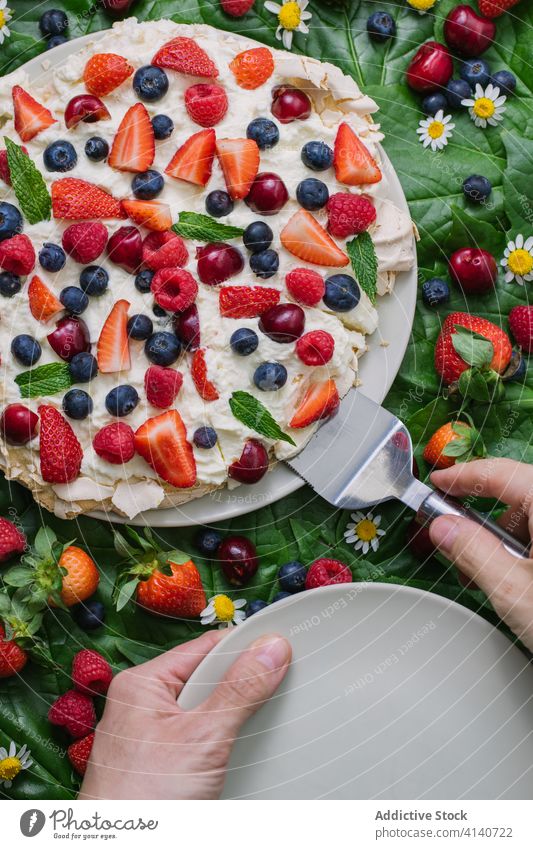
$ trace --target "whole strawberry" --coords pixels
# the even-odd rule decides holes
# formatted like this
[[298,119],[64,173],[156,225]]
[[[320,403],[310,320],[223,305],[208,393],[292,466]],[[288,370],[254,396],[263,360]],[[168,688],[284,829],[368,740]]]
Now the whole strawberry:
[[309,567],[306,577],[305,588],[310,589],[342,583],[348,583],[353,581],[352,575],[347,565],[335,559],[325,558],[318,558]]
[[22,554],[25,550],[27,543],[25,535],[10,521],[0,516],[0,563],[8,560],[17,555]]
[[89,696],[98,694],[102,695],[106,693],[109,687],[113,677],[112,668],[106,659],[96,651],[89,649],[83,649],[75,655],[73,662],[71,675],[74,686],[79,692],[84,693]]
[[48,718],[51,724],[62,727],[74,738],[81,738],[86,736],[94,729],[96,722],[96,715],[92,698],[76,690],[71,689],[58,698],[49,709]]
[[221,0],[221,6],[225,13],[233,17],[238,18],[243,16],[251,9],[254,4],[255,0]]
[[495,18],[500,16],[515,6],[520,0],[478,0],[478,5],[480,13],[484,16],[490,18]]
[[434,433],[426,445],[423,454],[425,461],[435,469],[443,469],[451,467],[457,462],[464,462],[475,457],[483,457],[486,452],[479,431],[470,423],[463,421],[455,421],[444,424]]
[[0,679],[7,678],[16,675],[23,669],[27,662],[28,656],[24,649],[18,645],[16,641],[12,639],[6,639],[4,627],[0,624]]
[[509,324],[510,330],[515,340],[524,352],[529,354],[533,352],[533,306],[529,305],[521,305],[512,308],[509,314]]
[[67,755],[75,771],[81,776],[85,775],[88,761],[91,754],[95,736],[94,732],[84,737],[77,740],[70,745],[67,750]]

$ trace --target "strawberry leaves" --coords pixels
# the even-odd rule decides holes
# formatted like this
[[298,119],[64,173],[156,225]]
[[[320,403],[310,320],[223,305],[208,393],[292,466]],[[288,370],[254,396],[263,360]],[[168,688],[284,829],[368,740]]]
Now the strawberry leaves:
[[479,431],[475,428],[473,424],[465,424],[461,422],[454,422],[452,425],[452,431],[460,437],[451,441],[445,446],[442,452],[446,457],[454,457],[457,462],[465,462],[472,459],[486,456],[486,449]]
[[480,334],[459,325],[454,325],[455,331],[451,337],[452,344],[456,352],[470,367],[461,374],[456,384],[449,387],[452,395],[456,388],[463,398],[483,403],[487,403],[503,395],[504,389],[500,375],[491,368],[491,364],[494,354],[494,344]]

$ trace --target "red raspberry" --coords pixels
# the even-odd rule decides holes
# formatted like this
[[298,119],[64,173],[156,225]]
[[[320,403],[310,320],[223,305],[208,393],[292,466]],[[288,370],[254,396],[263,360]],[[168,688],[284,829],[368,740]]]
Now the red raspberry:
[[114,464],[120,464],[125,463],[132,459],[135,453],[134,431],[130,426],[123,422],[117,422],[105,426],[96,434],[93,440],[93,447],[97,455],[108,462]]
[[90,263],[97,259],[102,253],[106,246],[108,238],[108,232],[106,227],[100,222],[84,222],[70,225],[64,232],[62,238],[62,244],[65,252],[77,262],[84,264]]
[[376,218],[376,209],[370,200],[364,196],[351,194],[347,192],[339,192],[331,195],[326,205],[328,216],[328,230],[334,237],[345,238],[366,231]]
[[509,314],[509,324],[510,330],[514,338],[523,351],[529,354],[533,352],[533,306],[520,305],[512,308]]
[[25,234],[18,234],[10,238],[0,242],[0,268],[6,271],[11,272],[19,276],[26,276],[32,271],[35,265],[36,258],[34,249],[31,240]]
[[221,0],[221,5],[224,12],[229,15],[236,18],[244,16],[252,7],[254,4],[255,0]]
[[87,736],[74,742],[68,747],[67,752],[68,757],[73,767],[78,774],[82,776],[85,774],[88,762],[94,742],[95,734],[92,733]]
[[188,260],[188,252],[184,242],[180,236],[169,230],[162,232],[153,232],[147,235],[143,241],[142,252],[142,258],[145,265],[149,268],[154,271],[164,268],[174,268],[184,266]]
[[151,404],[159,408],[166,408],[171,406],[183,383],[183,375],[175,369],[163,367],[158,365],[154,365],[149,367],[145,375],[144,382],[147,399]]
[[151,283],[151,289],[156,303],[164,309],[173,312],[182,312],[186,309],[195,301],[198,291],[198,286],[192,275],[186,270],[174,268],[164,268],[156,271]]
[[309,568],[306,576],[305,589],[311,589],[335,584],[352,582],[352,575],[348,566],[337,560],[326,558],[319,558],[312,563]]
[[113,673],[110,665],[106,659],[97,652],[91,649],[83,649],[76,654],[73,661],[71,677],[75,688],[80,692],[90,696],[98,694],[102,695],[106,693],[113,677]]
[[296,352],[301,361],[305,364],[311,366],[323,366],[331,360],[334,350],[334,340],[329,332],[321,330],[307,332],[299,338],[296,343]]
[[0,517],[0,562],[4,562],[16,555],[19,555],[25,552],[27,541],[25,535],[11,522],[4,518]]
[[[7,156],[7,150],[3,149],[5,150],[0,150],[0,178],[9,186],[11,186],[11,176],[10,174]],[[28,155],[27,147],[21,146],[22,151],[27,155]]]
[[96,714],[92,699],[84,693],[71,689],[59,697],[51,706],[48,715],[49,722],[55,725],[64,727],[71,736],[75,738],[84,737],[92,731],[96,723]]
[[289,293],[296,301],[308,306],[316,306],[322,298],[325,292],[325,284],[321,275],[317,272],[311,269],[303,268],[295,268],[288,273],[286,277],[286,286]]
[[189,87],[185,92],[185,106],[191,120],[203,127],[212,127],[221,121],[227,112],[228,104],[227,96],[225,90],[219,85],[212,83],[200,83]]

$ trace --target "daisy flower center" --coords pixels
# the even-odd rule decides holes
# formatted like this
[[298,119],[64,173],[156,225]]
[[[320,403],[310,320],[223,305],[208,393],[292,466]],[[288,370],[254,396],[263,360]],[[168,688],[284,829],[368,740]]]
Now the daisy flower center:
[[420,11],[426,11],[432,8],[437,0],[408,0],[409,5],[413,8]]
[[493,116],[496,107],[493,101],[490,98],[484,97],[476,99],[473,108],[473,110],[476,116],[480,118],[487,119]]
[[377,535],[377,528],[374,522],[369,519],[363,519],[356,525],[355,530],[356,535],[364,542],[369,542],[374,539]]
[[3,10],[1,8],[0,11],[0,28],[1,30],[6,23],[6,16]]
[[301,21],[301,11],[298,3],[294,0],[290,0],[290,2],[285,3],[280,10],[278,14],[279,24],[285,29],[291,31],[297,29]]
[[[20,760],[16,757],[9,757],[0,761],[0,780],[4,780],[11,781],[18,775],[22,768]],[[0,25],[2,21],[2,14],[0,10]]]
[[219,595],[214,600],[214,609],[217,619],[222,622],[230,622],[233,618],[235,611],[235,607],[231,599],[225,595]]
[[521,276],[529,273],[533,268],[533,256],[527,251],[523,249],[516,249],[509,254],[508,261],[508,268],[515,274]]
[[445,131],[445,126],[442,122],[438,121],[432,121],[429,125],[427,131],[428,135],[433,139],[437,139],[441,137]]

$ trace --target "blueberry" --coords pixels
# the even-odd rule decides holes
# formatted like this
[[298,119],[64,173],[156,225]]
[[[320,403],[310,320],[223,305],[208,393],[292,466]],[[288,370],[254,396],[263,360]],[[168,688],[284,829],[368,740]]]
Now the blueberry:
[[273,597],[272,602],[273,603],[283,600],[283,599],[291,597],[291,593],[282,591],[280,592],[279,592]]
[[21,282],[18,276],[11,272],[4,272],[0,271],[0,294],[5,297],[11,298],[21,290]]
[[394,20],[391,15],[384,11],[377,11],[368,16],[366,28],[369,36],[374,42],[382,43],[395,36],[396,32],[396,25]]
[[68,42],[69,38],[64,35],[55,35],[50,38],[47,43],[46,49],[49,50]]
[[40,359],[42,352],[41,346],[37,340],[26,334],[22,334],[13,338],[11,345],[11,351],[14,357],[24,366],[32,366]]
[[273,233],[271,228],[265,222],[259,221],[255,221],[248,225],[245,230],[243,236],[243,241],[246,248],[253,253],[267,250],[271,245],[273,238]]
[[23,228],[23,221],[22,216],[17,207],[10,203],[6,202],[0,202],[0,241],[8,239],[21,232]]
[[298,561],[290,561],[279,567],[278,577],[279,583],[282,590],[289,593],[296,593],[305,589],[306,569],[304,565]]
[[310,169],[316,171],[323,171],[331,167],[333,160],[333,151],[324,141],[309,141],[303,147],[301,153],[302,162]]
[[230,344],[232,351],[240,356],[247,356],[253,353],[258,348],[259,340],[257,333],[253,330],[249,328],[241,328],[235,331],[234,331],[230,339]]
[[43,161],[47,170],[53,172],[66,172],[71,170],[77,165],[77,155],[74,147],[69,141],[59,140],[48,145],[45,149],[43,155]]
[[39,262],[42,268],[50,272],[57,272],[64,267],[66,260],[66,255],[62,247],[53,243],[47,242],[43,246],[39,252]]
[[502,70],[494,73],[491,78],[492,84],[500,89],[500,93],[509,96],[513,94],[516,88],[517,79],[509,70]]
[[220,190],[213,190],[206,197],[205,204],[206,210],[208,214],[216,218],[225,216],[231,213],[234,207],[234,202],[226,191]]
[[527,373],[527,359],[518,351],[514,351],[509,364],[502,376],[502,380],[505,382],[518,382],[522,383]]
[[105,607],[101,602],[88,600],[82,603],[78,604],[71,608],[73,617],[78,626],[85,631],[90,631],[95,630],[103,626],[105,619]]
[[203,426],[197,429],[196,429],[193,435],[193,442],[198,448],[209,449],[213,448],[216,445],[218,437],[215,429],[207,426]]
[[472,175],[464,180],[462,187],[466,199],[474,203],[481,203],[487,199],[492,190],[492,186],[490,182],[486,177],[479,175]]
[[278,270],[279,266],[279,257],[276,251],[270,249],[254,253],[250,256],[250,266],[255,275],[263,279],[267,279],[274,276]]
[[141,173],[135,175],[132,181],[132,190],[135,197],[144,200],[150,200],[158,196],[164,188],[164,179],[157,171],[150,169],[145,172]]
[[215,555],[222,541],[222,536],[218,531],[206,528],[201,528],[196,534],[194,538],[194,543],[198,551],[202,554],[209,557]]
[[456,109],[462,107],[462,100],[471,97],[471,89],[466,80],[460,79],[452,79],[448,84],[446,90],[446,96],[449,108]]
[[100,137],[95,136],[90,138],[86,141],[84,150],[87,157],[92,161],[97,162],[104,161],[107,157],[109,153],[109,143]]
[[355,308],[359,302],[360,298],[360,290],[358,285],[354,278],[346,274],[335,274],[326,279],[325,284],[325,292],[323,300],[327,307],[332,310],[338,312],[347,312]]
[[172,333],[164,331],[160,331],[153,334],[145,343],[145,352],[148,359],[155,364],[165,366],[172,365],[178,358],[181,351],[181,345],[180,341],[176,335]]
[[64,11],[55,9],[49,9],[43,13],[39,21],[39,29],[44,37],[61,35],[68,27],[68,18]]
[[139,402],[139,396],[135,388],[131,385],[123,384],[114,388],[106,395],[105,404],[107,410],[112,416],[122,417],[131,413],[136,407]]
[[273,147],[279,142],[279,131],[277,126],[271,119],[260,117],[252,120],[248,125],[246,133],[248,139],[254,140],[257,144],[260,150],[265,150]]
[[129,318],[127,325],[127,332],[130,337],[136,340],[146,340],[153,334],[153,322],[148,316],[141,314],[135,314]]
[[490,78],[490,70],[488,64],[484,59],[476,58],[470,58],[464,60],[461,64],[459,69],[460,77],[464,80],[473,88],[478,84],[485,88]]
[[450,289],[448,283],[443,279],[435,277],[425,281],[422,287],[422,295],[424,303],[428,306],[435,307],[447,302],[450,297]]
[[109,274],[103,267],[95,265],[84,267],[80,275],[80,285],[82,290],[89,296],[101,296],[107,290],[109,281]]
[[163,114],[157,114],[151,121],[155,139],[158,140],[164,140],[170,137],[174,129],[174,124],[171,118]]
[[75,286],[68,286],[63,289],[59,296],[60,301],[68,312],[74,315],[81,315],[87,308],[89,304],[89,299],[87,294],[79,288]]
[[264,601],[258,599],[249,602],[245,608],[246,616],[250,617],[268,606],[268,604]]
[[93,379],[98,374],[98,367],[96,358],[92,354],[85,352],[80,352],[73,357],[69,364],[70,375],[74,383],[86,383]]
[[324,207],[329,198],[329,191],[325,183],[315,178],[306,178],[297,185],[296,192],[296,196],[298,201],[303,208],[310,211],[315,211]]
[[429,116],[433,116],[440,110],[447,111],[448,107],[448,102],[446,97],[443,93],[437,92],[438,93],[433,92],[422,99],[422,109],[425,114]]
[[274,362],[266,362],[259,365],[256,369],[253,376],[254,383],[261,391],[276,391],[283,387],[287,380],[287,370],[282,364]]
[[167,75],[164,70],[152,65],[144,65],[135,72],[133,79],[133,88],[137,96],[142,100],[146,102],[153,102],[160,99],[167,93],[169,86],[169,81]]
[[135,278],[135,286],[139,292],[145,294],[151,291],[151,283],[155,272],[148,269],[145,269],[137,274]]
[[63,399],[62,406],[64,412],[69,418],[77,420],[83,420],[93,411],[93,401],[89,394],[83,390],[74,388],[67,392]]
[[153,314],[157,317],[162,318],[167,316],[168,314],[166,310],[156,303],[155,303],[152,308]]

